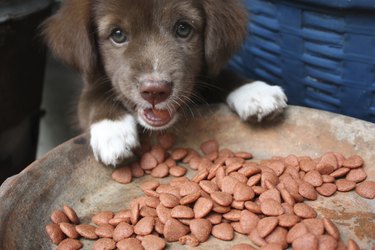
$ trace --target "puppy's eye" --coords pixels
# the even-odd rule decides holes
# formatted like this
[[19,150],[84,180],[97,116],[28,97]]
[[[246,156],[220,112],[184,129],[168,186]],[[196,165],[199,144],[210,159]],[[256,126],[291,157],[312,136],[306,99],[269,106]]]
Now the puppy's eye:
[[122,45],[128,41],[127,37],[124,32],[120,29],[118,28],[114,28],[116,29],[113,29],[110,35],[110,39],[117,45]]
[[188,38],[192,32],[193,29],[191,25],[186,22],[180,21],[182,22],[177,22],[176,27],[176,33],[177,37],[184,38]]

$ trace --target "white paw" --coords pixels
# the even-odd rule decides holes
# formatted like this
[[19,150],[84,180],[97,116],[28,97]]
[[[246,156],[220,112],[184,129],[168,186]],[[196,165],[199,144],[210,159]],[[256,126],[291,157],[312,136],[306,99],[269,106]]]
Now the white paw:
[[270,117],[275,116],[283,112],[284,109],[287,105],[287,98],[285,94],[282,89],[278,86],[272,86],[260,81],[249,83],[244,85],[230,93],[227,98],[227,102],[230,108],[234,110],[238,114],[242,120],[247,120],[255,118],[259,121],[266,117]]
[[107,165],[112,165],[114,166],[122,160],[129,157],[133,156],[132,150],[139,145],[138,135],[137,130],[137,125],[136,121],[132,115],[126,115],[119,120],[114,121],[112,120],[103,120],[98,122],[91,125],[90,130],[91,135],[90,144],[93,150],[94,155],[97,160],[102,162]]

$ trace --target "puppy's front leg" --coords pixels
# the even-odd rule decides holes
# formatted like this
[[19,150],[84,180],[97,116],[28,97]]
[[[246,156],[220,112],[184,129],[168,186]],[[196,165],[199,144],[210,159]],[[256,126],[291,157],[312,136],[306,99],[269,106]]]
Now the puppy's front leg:
[[234,90],[228,95],[227,100],[229,107],[235,111],[239,115],[242,120],[254,120],[260,121],[266,118],[272,118],[278,115],[283,112],[287,105],[287,98],[285,94],[282,89],[278,86],[271,86],[264,82],[260,81],[255,81],[243,85]]
[[103,97],[103,89],[94,89],[90,88],[83,91],[81,96],[79,108],[79,115],[81,126],[90,132],[90,143],[96,160],[100,161],[106,165],[111,165],[115,166],[124,159],[134,156],[132,150],[140,145],[139,143],[136,119],[131,114],[127,112],[123,105],[115,100]]
[[283,90],[278,86],[273,86],[261,81],[257,81],[249,82],[230,70],[223,70],[216,80],[214,81],[220,85],[220,89],[223,89],[225,94],[223,97],[226,101],[231,109],[239,115],[241,119],[246,121],[253,120],[261,121],[264,119],[271,119],[283,112],[287,105],[287,98]]
[[137,129],[137,123],[134,117],[129,114],[124,114],[116,120],[104,119],[94,123],[90,126],[90,133],[91,137],[90,142],[95,158],[107,165],[112,165],[114,166],[122,160],[133,156],[132,149],[136,148],[139,144]]

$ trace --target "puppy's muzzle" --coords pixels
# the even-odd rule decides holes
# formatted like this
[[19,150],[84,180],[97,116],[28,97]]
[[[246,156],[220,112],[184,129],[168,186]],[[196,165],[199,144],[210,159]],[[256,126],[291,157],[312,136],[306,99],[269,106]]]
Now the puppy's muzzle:
[[152,129],[157,129],[164,128],[170,125],[175,119],[175,110],[170,108],[168,110],[167,107],[168,100],[172,93],[172,82],[167,81],[153,78],[149,78],[140,82],[139,90],[142,98],[150,104],[151,104],[152,108],[146,108],[141,110],[140,109],[138,113],[145,126]]

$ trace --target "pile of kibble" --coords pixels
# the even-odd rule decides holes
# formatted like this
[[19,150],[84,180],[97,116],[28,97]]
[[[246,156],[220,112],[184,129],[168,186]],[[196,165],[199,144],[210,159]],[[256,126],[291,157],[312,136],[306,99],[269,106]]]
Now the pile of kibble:
[[[313,250],[345,249],[349,250],[360,249],[355,241],[350,239],[346,243],[341,240],[339,230],[329,218],[319,218],[315,210],[303,201],[308,200],[316,200],[318,195],[331,196],[338,192],[347,192],[354,190],[359,195],[368,199],[375,199],[375,182],[366,180],[367,176],[363,169],[364,161],[358,154],[345,158],[342,154],[329,152],[316,159],[306,156],[298,156],[276,157],[258,162],[251,161],[252,154],[247,152],[234,152],[226,148],[220,149],[217,140],[204,141],[200,146],[201,153],[189,148],[172,148],[176,139],[173,134],[163,134],[158,136],[158,144],[152,146],[144,142],[142,149],[137,152],[141,160],[114,170],[112,177],[115,181],[125,184],[130,183],[134,177],[140,177],[147,173],[156,178],[163,178],[171,175],[175,177],[167,184],[161,184],[158,180],[145,182],[140,185],[145,195],[132,200],[123,211],[100,211],[92,217],[92,224],[79,224],[79,220],[73,209],[65,204],[64,210],[55,210],[50,217],[53,223],[46,226],[46,230],[53,243],[58,245],[58,249],[79,249],[83,246],[79,238],[95,240],[94,249],[141,249],[152,250],[165,249],[167,242],[174,242],[195,247],[213,237],[226,241],[234,240],[235,232],[247,235],[250,241],[262,250],[272,250],[285,249],[290,246],[294,249]],[[242,244],[233,245],[232,250],[246,250],[255,249],[244,241]],[[182,163],[197,171],[191,181],[185,176],[186,170]]]

